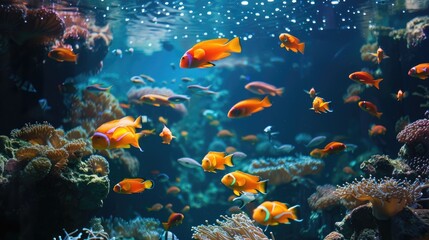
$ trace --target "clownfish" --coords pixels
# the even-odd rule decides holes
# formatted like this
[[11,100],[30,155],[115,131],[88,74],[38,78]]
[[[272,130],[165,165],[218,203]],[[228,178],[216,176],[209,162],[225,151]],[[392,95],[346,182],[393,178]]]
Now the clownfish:
[[290,219],[301,223],[302,219],[298,219],[296,212],[297,207],[301,206],[297,205],[288,208],[285,203],[280,202],[276,201],[265,201],[256,208],[253,212],[252,218],[259,224],[268,226],[269,225],[273,226],[281,224],[290,224],[289,218]]
[[191,49],[187,50],[180,60],[180,68],[207,68],[215,66],[211,61],[216,61],[227,57],[231,55],[231,52],[240,53],[241,51],[241,45],[238,36],[229,41],[225,38],[214,39],[210,40],[202,41],[194,45]]
[[125,194],[129,194],[140,193],[144,191],[146,189],[152,189],[154,186],[154,182],[151,180],[145,180],[141,178],[136,178],[132,179],[126,178],[125,179],[118,183],[113,187],[113,191],[118,193]]
[[131,145],[142,150],[139,145],[138,139],[144,134],[142,133],[136,133],[134,128],[141,128],[141,115],[135,120],[132,116],[128,116],[118,120],[113,120],[103,124],[95,130],[95,132],[91,138],[93,148],[99,150],[121,148],[129,148]]
[[232,154],[225,156],[225,153],[221,152],[219,152],[209,151],[205,156],[202,161],[201,165],[204,171],[216,173],[215,169],[216,170],[224,170],[226,165],[231,167],[235,165],[233,165],[233,154]]
[[260,177],[239,171],[238,170],[231,173],[224,175],[221,181],[225,186],[233,190],[234,194],[238,196],[244,192],[257,194],[258,192],[266,194],[266,189],[268,180],[260,181]]

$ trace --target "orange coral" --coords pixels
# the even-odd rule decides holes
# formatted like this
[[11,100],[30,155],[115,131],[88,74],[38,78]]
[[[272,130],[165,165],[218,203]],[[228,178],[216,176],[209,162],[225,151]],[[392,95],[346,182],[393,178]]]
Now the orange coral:
[[334,193],[335,195],[348,201],[369,201],[372,205],[373,216],[381,220],[387,219],[402,211],[405,206],[415,203],[422,195],[422,189],[428,187],[427,183],[419,181],[418,179],[413,182],[406,180],[397,180],[392,178],[376,179],[372,177],[364,178],[359,181],[355,180],[354,182],[346,184],[342,186],[338,186]]
[[41,150],[36,146],[29,146],[27,147],[22,147],[18,149],[15,153],[15,158],[19,161],[28,161],[34,158],[40,154]]

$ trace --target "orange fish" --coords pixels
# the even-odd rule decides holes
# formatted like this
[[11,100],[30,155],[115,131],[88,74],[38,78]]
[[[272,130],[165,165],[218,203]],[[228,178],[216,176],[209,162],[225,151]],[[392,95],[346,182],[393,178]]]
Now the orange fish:
[[203,41],[196,44],[192,48],[185,52],[180,61],[180,68],[207,68],[215,66],[211,61],[216,61],[227,57],[231,55],[231,52],[240,53],[241,49],[240,41],[238,37],[237,37],[228,42],[228,39],[224,38],[215,39]]
[[326,102],[323,98],[319,97],[315,97],[312,104],[312,108],[310,108],[310,110],[314,110],[315,112],[320,114],[321,113],[333,112],[333,110],[329,109],[329,103],[331,103],[330,101]]
[[372,103],[368,101],[359,101],[358,104],[361,109],[378,118],[381,118],[382,112],[378,112],[378,110],[377,106]]
[[163,205],[159,203],[157,203],[153,204],[150,208],[147,208],[147,211],[158,211],[162,209],[163,207]]
[[154,186],[154,182],[151,180],[145,180],[141,178],[137,178],[131,179],[125,178],[125,179],[118,183],[114,186],[113,191],[118,193],[125,194],[130,194],[139,193],[143,192],[145,189],[152,189]]
[[382,135],[384,135],[386,132],[386,127],[385,127],[381,125],[376,125],[374,123],[368,131],[369,136]]
[[167,194],[171,194],[175,195],[179,193],[181,191],[179,187],[175,186],[172,186],[168,188],[166,192]]
[[379,79],[375,80],[373,76],[369,73],[361,71],[357,72],[355,72],[350,74],[349,77],[350,79],[359,83],[368,85],[373,86],[378,89],[379,89],[379,83],[384,79]]
[[376,57],[378,65],[379,64],[380,64],[383,59],[388,58],[390,57],[384,54],[384,50],[380,47],[378,48],[376,53],[371,53],[371,55]]
[[163,140],[162,144],[163,143],[166,144],[170,144],[170,143],[174,137],[175,138],[177,137],[173,136],[171,131],[164,125],[164,127],[162,131],[159,135]]
[[217,134],[217,136],[222,138],[233,137],[234,135],[231,131],[224,129],[220,130]]
[[141,132],[143,135],[144,136],[152,135],[155,134],[155,129],[149,129],[151,130],[147,129],[144,129],[146,130],[142,130]]
[[181,212],[184,213],[189,212],[190,208],[190,206],[189,205],[185,205],[182,209]]
[[294,36],[291,35],[286,33],[283,33],[279,35],[279,39],[281,42],[280,47],[282,48],[284,47],[287,51],[291,50],[294,52],[298,52],[298,51],[304,54],[305,43],[301,43],[299,39]]
[[253,134],[249,135],[247,135],[242,137],[241,140],[247,142],[253,143],[253,144],[259,141],[259,140],[257,136]]
[[255,113],[263,110],[264,108],[271,107],[272,105],[268,98],[268,96],[265,97],[265,98],[261,100],[256,98],[244,100],[239,102],[232,107],[229,111],[227,116],[230,118],[238,118],[247,117]]
[[259,224],[268,226],[269,225],[273,226],[281,224],[290,224],[289,219],[299,222],[303,221],[297,218],[296,210],[299,205],[291,206],[293,207],[288,208],[286,204],[281,202],[275,201],[265,201],[256,208],[253,212],[252,218]]
[[356,173],[351,167],[347,166],[343,168],[343,172],[350,175],[355,175]]
[[60,47],[58,48],[53,49],[48,53],[48,57],[49,57],[59,62],[72,62],[77,63],[78,55],[77,55],[71,50],[67,48],[64,48]]
[[401,101],[408,96],[408,92],[404,92],[401,90],[397,90],[399,91],[395,94],[392,93],[392,95],[397,101]]
[[315,98],[317,94],[318,94],[314,88],[311,88],[311,89],[307,91],[308,90],[304,90],[305,93],[309,94],[310,98]]
[[231,173],[224,175],[221,181],[225,186],[233,190],[233,193],[238,196],[239,196],[244,192],[252,193],[256,194],[260,192],[261,193],[266,194],[266,188],[268,179],[261,181],[259,176],[257,176],[242,172],[237,170]]
[[423,80],[427,79],[429,76],[429,63],[421,63],[423,64],[419,64],[413,67],[408,71],[408,75],[412,77],[415,77],[420,79]]
[[170,98],[167,96],[156,94],[146,94],[140,97],[140,102],[143,103],[158,107],[161,106],[169,106],[174,108],[175,105],[168,100]]
[[283,93],[284,88],[278,88],[273,85],[264,82],[258,81],[253,81],[255,82],[251,82],[245,85],[245,89],[246,89],[253,93],[261,95],[281,96]]
[[158,118],[158,121],[164,125],[167,125],[168,123],[168,119],[165,118],[161,116]]
[[346,103],[351,103],[359,101],[361,98],[359,96],[355,95],[350,95],[352,96],[347,96],[343,98],[345,104]]
[[167,221],[168,222],[163,222],[162,224],[166,232],[167,231],[173,226],[176,226],[182,223],[183,219],[184,219],[184,215],[181,213],[174,213],[173,211],[169,217]]
[[229,154],[236,152],[238,150],[236,148],[232,146],[228,146],[229,147],[226,147],[225,151],[228,155]]
[[340,142],[336,142],[335,141],[328,143],[323,149],[319,149],[319,148],[314,149],[310,152],[310,156],[317,158],[324,158],[331,154],[338,153],[346,149],[346,145]]
[[118,120],[113,120],[109,122],[103,124],[95,130],[94,134],[91,138],[93,148],[99,150],[119,148],[129,148],[131,145],[142,150],[139,145],[138,139],[144,134],[142,133],[136,133],[134,128],[141,128],[141,115],[135,121],[133,117],[128,116]]
[[230,167],[234,166],[233,163],[233,154],[232,154],[225,156],[225,153],[221,152],[219,152],[209,151],[204,157],[202,161],[202,167],[204,171],[206,171],[216,173],[215,169],[216,170],[224,170],[226,165]]
[[125,109],[129,109],[130,108],[130,104],[122,103],[119,104],[121,108]]

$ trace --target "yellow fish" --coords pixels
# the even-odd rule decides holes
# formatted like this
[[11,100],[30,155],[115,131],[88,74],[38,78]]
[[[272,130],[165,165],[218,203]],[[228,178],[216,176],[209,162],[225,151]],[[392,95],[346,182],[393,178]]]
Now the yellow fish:
[[205,156],[202,161],[202,168],[206,171],[216,173],[215,169],[216,170],[224,170],[226,165],[231,167],[234,166],[232,160],[233,154],[226,156],[225,157],[225,153],[221,152],[216,152],[210,151]]

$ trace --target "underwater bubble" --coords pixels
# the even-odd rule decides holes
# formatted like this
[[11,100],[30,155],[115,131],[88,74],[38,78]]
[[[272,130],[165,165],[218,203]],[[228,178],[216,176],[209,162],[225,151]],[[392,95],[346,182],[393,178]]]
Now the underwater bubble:
[[243,1],[242,0],[241,5],[246,6],[248,5],[248,1]]

